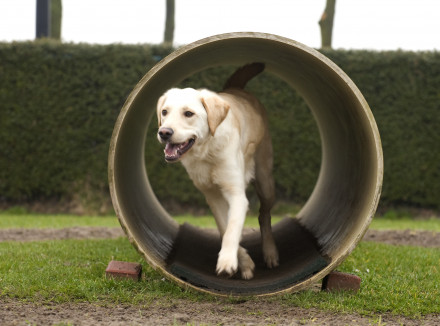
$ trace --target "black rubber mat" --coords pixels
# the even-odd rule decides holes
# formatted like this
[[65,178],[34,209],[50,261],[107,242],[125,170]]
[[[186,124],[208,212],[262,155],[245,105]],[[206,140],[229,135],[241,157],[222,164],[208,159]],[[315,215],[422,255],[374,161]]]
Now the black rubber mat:
[[220,235],[186,224],[180,226],[178,235],[174,245],[173,250],[168,259],[168,270],[177,277],[197,287],[228,294],[246,295],[270,293],[282,290],[291,287],[318,272],[328,265],[328,259],[320,254],[320,249],[315,238],[296,219],[286,218],[274,226],[273,230],[280,257],[280,265],[272,270],[266,267],[263,258],[259,230],[245,235],[241,244],[246,249],[256,264],[254,279],[248,280],[241,280],[238,273],[230,278],[216,275],[215,270],[218,253],[220,249]]

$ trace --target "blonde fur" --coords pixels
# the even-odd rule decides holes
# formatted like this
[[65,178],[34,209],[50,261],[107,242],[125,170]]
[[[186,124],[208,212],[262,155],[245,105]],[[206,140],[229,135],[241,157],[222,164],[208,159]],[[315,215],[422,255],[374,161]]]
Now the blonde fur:
[[159,99],[157,109],[159,128],[158,139],[164,144],[187,144],[188,140],[194,140],[194,144],[185,152],[168,154],[182,163],[196,187],[203,193],[212,211],[222,238],[222,243],[218,258],[216,270],[218,274],[225,273],[232,276],[239,268],[243,279],[253,278],[255,265],[245,249],[239,246],[248,206],[245,190],[249,182],[255,178],[255,185],[261,204],[259,221],[261,230],[263,253],[267,266],[271,268],[278,265],[278,254],[272,234],[270,222],[270,213],[274,200],[274,184],[272,174],[272,147],[264,108],[252,95],[240,89],[229,89],[218,94],[204,89],[200,90],[188,89],[171,89]]

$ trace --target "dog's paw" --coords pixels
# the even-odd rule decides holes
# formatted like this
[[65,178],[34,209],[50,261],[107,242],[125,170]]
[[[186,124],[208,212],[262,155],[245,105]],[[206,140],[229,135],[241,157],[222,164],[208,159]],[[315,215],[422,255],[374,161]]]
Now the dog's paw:
[[230,276],[234,275],[237,271],[238,267],[238,258],[236,253],[224,252],[226,251],[221,250],[218,257],[216,271],[218,275],[222,274],[226,274]]
[[278,266],[279,266],[279,258],[278,251],[275,245],[275,244],[267,246],[266,246],[263,248],[264,260],[268,268],[274,268]]
[[238,254],[238,263],[241,274],[242,279],[244,279],[248,280],[253,278],[254,274],[255,265],[253,261],[245,249],[240,248]]

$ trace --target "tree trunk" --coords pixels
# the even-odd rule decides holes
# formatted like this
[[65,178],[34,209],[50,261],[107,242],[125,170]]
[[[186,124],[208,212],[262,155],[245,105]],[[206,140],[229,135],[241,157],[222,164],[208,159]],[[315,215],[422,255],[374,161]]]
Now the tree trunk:
[[61,40],[61,36],[62,10],[62,0],[51,0],[50,12],[51,12],[50,18],[51,20],[51,38],[59,40]]
[[173,42],[174,35],[175,21],[175,0],[166,0],[166,19],[165,23],[164,42],[162,42],[166,45],[172,46]]
[[332,46],[332,35],[334,18],[335,12],[335,8],[336,0],[327,0],[325,9],[323,13],[319,22],[319,23],[321,30],[321,41],[322,39],[321,46],[323,48],[331,48]]
[[49,0],[37,0],[36,5],[36,38],[39,38],[50,37],[50,4]]

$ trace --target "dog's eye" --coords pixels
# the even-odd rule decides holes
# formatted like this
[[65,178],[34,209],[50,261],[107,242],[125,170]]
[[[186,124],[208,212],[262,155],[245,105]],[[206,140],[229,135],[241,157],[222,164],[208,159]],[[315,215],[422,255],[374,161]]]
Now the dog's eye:
[[168,112],[166,111],[168,110],[162,110],[162,116],[166,116]]
[[187,117],[188,118],[193,116],[195,114],[193,112],[189,111],[185,111],[184,113],[185,117]]

